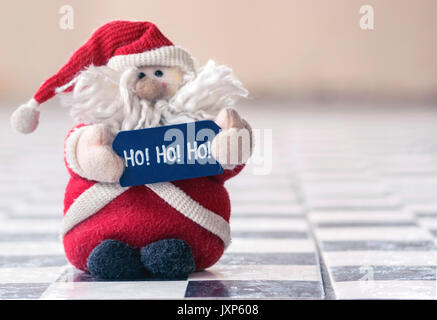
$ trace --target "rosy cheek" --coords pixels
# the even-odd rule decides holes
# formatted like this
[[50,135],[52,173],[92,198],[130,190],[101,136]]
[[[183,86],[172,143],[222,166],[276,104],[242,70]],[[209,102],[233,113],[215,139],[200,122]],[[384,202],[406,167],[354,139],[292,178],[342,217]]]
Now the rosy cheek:
[[163,89],[167,90],[166,89],[168,88],[168,84],[166,82],[162,82],[161,84]]

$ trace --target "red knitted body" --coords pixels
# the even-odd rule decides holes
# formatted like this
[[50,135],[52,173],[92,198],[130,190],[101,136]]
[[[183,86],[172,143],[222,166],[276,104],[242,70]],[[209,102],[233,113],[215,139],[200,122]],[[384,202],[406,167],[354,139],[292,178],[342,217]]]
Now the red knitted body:
[[[214,264],[221,257],[224,247],[221,239],[181,214],[145,186],[137,186],[129,189],[108,204],[98,212],[76,226],[65,235],[63,241],[66,255],[71,264],[81,270],[87,271],[87,258],[91,251],[103,240],[110,239],[122,241],[136,248],[140,248],[152,242],[167,238],[176,238],[185,240],[191,247],[195,261],[196,269],[204,269]],[[230,202],[228,194],[224,186],[224,181],[240,172],[244,166],[238,166],[234,171],[227,170],[221,175],[172,182],[198,203],[229,221],[230,213]],[[95,183],[80,177],[67,166],[71,176],[65,192],[64,209],[64,215],[74,200]]]

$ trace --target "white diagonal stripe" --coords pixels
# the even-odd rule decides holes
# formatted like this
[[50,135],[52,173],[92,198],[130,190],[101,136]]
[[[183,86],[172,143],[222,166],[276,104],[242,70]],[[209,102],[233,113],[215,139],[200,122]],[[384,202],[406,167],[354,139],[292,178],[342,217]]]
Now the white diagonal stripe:
[[[229,246],[231,240],[229,223],[217,214],[207,209],[195,201],[181,189],[171,183],[161,183],[147,184],[146,186],[180,213],[217,236],[224,242],[225,248]],[[128,189],[128,187],[122,187],[117,184],[101,183],[97,183],[80,195],[69,208],[63,219],[61,226],[61,236],[63,236],[76,225],[93,215],[105,206],[111,201]]]
[[226,248],[230,245],[231,240],[229,223],[220,216],[197,203],[182,190],[173,184],[171,183],[155,183],[146,185],[166,202],[186,217],[195,222],[204,228],[222,239]]
[[96,183],[81,194],[72,204],[66,213],[61,224],[61,237],[62,237],[75,226],[93,215],[105,206],[111,201],[128,189],[120,186],[119,184],[103,183]]

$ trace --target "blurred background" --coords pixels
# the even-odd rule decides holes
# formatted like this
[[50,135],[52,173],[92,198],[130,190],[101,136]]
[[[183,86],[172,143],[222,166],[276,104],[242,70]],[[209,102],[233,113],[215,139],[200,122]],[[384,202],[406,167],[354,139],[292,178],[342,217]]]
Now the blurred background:
[[[366,96],[402,99],[435,98],[437,90],[437,45],[435,34],[437,27],[437,2],[432,0],[409,1],[405,0],[311,0],[307,1],[291,0],[232,0],[213,1],[193,0],[180,1],[166,0],[155,1],[141,0],[118,1],[112,0],[40,0],[36,1],[16,0],[0,2],[0,14],[2,49],[0,53],[0,94],[3,99],[16,97],[20,99],[31,97],[41,82],[58,70],[66,60],[90,35],[97,28],[106,22],[116,19],[147,20],[156,23],[164,34],[173,42],[188,49],[202,65],[209,57],[231,66],[251,91],[253,96],[310,97]],[[359,11],[361,5],[371,5],[374,10],[374,30],[362,30],[359,23],[362,16]],[[65,5],[70,5],[74,10],[74,28],[64,30],[58,27],[63,14],[58,11]]]
[[[42,81],[53,75],[98,26],[115,19],[153,21],[173,43],[187,48],[202,66],[209,58],[230,66],[251,92],[252,98],[240,104],[237,109],[259,134],[251,162],[240,176],[228,184],[233,206],[231,255],[224,256],[222,265],[203,274],[203,279],[232,280],[219,283],[224,289],[214,286],[215,281],[190,281],[189,287],[206,297],[216,297],[224,292],[235,298],[278,298],[436,299],[437,269],[437,4],[436,0],[275,0],[1,0],[0,5],[0,268],[0,299],[45,298],[147,298],[196,296],[183,286],[178,292],[173,285],[157,282],[150,286],[142,283],[94,283],[67,264],[58,234],[63,208],[63,193],[69,177],[63,161],[63,142],[73,122],[55,98],[42,107],[40,125],[34,134],[24,136],[11,130],[9,119],[13,109],[33,96]],[[363,30],[359,23],[368,12],[360,13],[361,6],[372,6],[374,14],[374,29]],[[65,8],[73,9],[72,20],[67,21]],[[262,174],[256,174],[255,167],[265,167]],[[72,29],[62,28],[69,21]]]

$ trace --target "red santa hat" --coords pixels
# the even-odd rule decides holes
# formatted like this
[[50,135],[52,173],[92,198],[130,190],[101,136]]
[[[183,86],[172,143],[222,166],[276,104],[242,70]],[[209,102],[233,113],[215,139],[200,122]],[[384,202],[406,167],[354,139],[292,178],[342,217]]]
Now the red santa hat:
[[106,65],[118,71],[128,67],[137,67],[150,65],[171,66],[178,66],[185,72],[195,72],[193,59],[186,50],[175,45],[163,35],[153,23],[146,22],[114,21],[104,25],[94,32],[90,39],[75,52],[68,61],[58,72],[43,83],[32,98],[26,103],[20,106],[13,114],[11,118],[12,127],[16,130],[23,133],[31,133],[37,128],[39,120],[39,105],[54,97],[58,91],[71,90],[74,85],[74,80],[78,73],[91,65],[99,66]]

